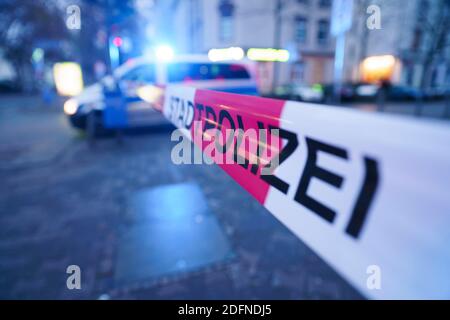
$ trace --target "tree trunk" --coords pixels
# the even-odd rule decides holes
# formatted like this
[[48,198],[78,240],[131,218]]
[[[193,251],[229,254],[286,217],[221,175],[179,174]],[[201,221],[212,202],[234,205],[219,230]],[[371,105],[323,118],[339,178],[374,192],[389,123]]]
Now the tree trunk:
[[432,59],[429,58],[431,57],[427,57],[423,65],[423,70],[421,78],[420,85],[421,90],[422,90],[426,89],[429,85],[430,84],[429,81],[431,79],[431,75],[430,73],[432,65]]

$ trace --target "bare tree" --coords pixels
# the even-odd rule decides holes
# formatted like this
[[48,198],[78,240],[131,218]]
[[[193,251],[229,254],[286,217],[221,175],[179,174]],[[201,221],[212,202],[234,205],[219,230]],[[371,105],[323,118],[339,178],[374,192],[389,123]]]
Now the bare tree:
[[23,86],[27,81],[32,73],[31,64],[31,58],[32,52],[37,40],[41,38],[50,39],[63,39],[66,35],[63,17],[57,3],[52,1],[36,0],[31,1],[23,0],[0,0],[0,49],[7,60],[12,64],[16,72],[18,84]]
[[421,51],[423,66],[423,72],[421,80],[421,88],[424,89],[430,84],[432,70],[436,60],[448,58],[445,55],[450,44],[450,0],[435,0],[435,7],[427,11],[426,6],[419,11],[419,22],[422,32],[422,42]]

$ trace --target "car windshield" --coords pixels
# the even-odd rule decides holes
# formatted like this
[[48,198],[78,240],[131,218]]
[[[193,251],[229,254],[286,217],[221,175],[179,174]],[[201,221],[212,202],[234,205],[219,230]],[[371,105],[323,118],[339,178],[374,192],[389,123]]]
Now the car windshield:
[[123,75],[121,78],[123,80],[134,81],[138,82],[151,83],[155,81],[155,74],[154,65],[152,64],[145,64],[147,65],[143,65],[136,67]]
[[169,82],[179,82],[197,80],[207,80],[230,79],[248,79],[251,77],[243,65],[235,64],[202,63],[201,63],[174,63],[168,65],[168,78]]

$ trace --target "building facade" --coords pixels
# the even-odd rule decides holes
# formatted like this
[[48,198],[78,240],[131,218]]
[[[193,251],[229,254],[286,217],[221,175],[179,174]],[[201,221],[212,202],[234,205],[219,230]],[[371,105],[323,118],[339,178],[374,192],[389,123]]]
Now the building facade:
[[[331,16],[333,0],[159,0],[157,8],[161,11],[159,24],[156,29],[159,36],[173,45],[178,53],[206,53],[213,48],[241,47],[245,50],[252,48],[275,48],[288,49],[290,53],[290,61],[281,63],[258,63],[258,73],[264,90],[269,90],[278,85],[290,83],[301,83],[308,84],[333,82],[335,39],[330,33]],[[443,50],[436,49],[439,33],[444,27],[447,39],[450,32],[450,14],[444,15],[443,4],[449,0],[346,0],[353,2],[352,22],[351,27],[346,33],[343,78],[344,82],[355,82],[373,80],[364,67],[366,58],[389,57],[395,59],[395,64],[389,67],[388,74],[391,82],[418,87],[443,86],[450,82],[450,48],[448,39]],[[369,28],[367,24],[374,12],[367,10],[375,5],[379,9],[380,28]]]
[[[363,64],[365,58],[374,57],[391,56],[395,58],[395,63],[390,80],[394,83],[416,87],[432,87],[450,85],[450,52],[449,48],[450,26],[450,12],[443,12],[443,3],[447,0],[355,0],[353,8],[353,22],[351,28],[346,35],[344,71],[344,80],[349,81],[360,81],[365,79],[365,72]],[[367,26],[367,22],[371,15],[367,9],[372,5],[379,7],[380,29],[371,29]],[[442,49],[437,42],[442,34],[448,40],[442,44]]]
[[184,53],[206,53],[213,48],[240,47],[246,50],[250,48],[266,48],[287,49],[290,53],[290,58],[288,62],[266,62],[258,64],[258,72],[264,87],[295,82],[311,84],[332,82],[333,77],[334,41],[329,32],[331,8],[332,0],[178,0],[160,1],[166,13],[170,12],[171,19],[166,19],[164,27],[165,35],[174,46],[176,51]]

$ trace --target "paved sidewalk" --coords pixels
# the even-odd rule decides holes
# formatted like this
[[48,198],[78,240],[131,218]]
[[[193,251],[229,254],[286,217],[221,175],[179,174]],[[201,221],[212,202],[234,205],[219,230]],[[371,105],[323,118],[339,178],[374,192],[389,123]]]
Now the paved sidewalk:
[[[326,264],[216,166],[201,165],[191,166],[175,166],[170,161],[171,148],[170,135],[171,127],[161,126],[144,135],[126,136],[124,146],[118,146],[113,139],[100,139],[94,149],[90,149],[83,137],[70,128],[59,109],[41,111],[18,108],[0,108],[0,146],[1,150],[0,187],[0,299],[80,299],[85,298],[136,299],[340,299],[362,297]],[[128,202],[138,192],[153,187],[190,182],[199,186],[235,253],[234,259],[195,271],[136,283],[116,283],[118,251],[121,231],[131,227]],[[79,265],[82,271],[82,290],[68,290],[66,286],[66,267],[73,264]],[[144,264],[135,268],[146,268]]]

